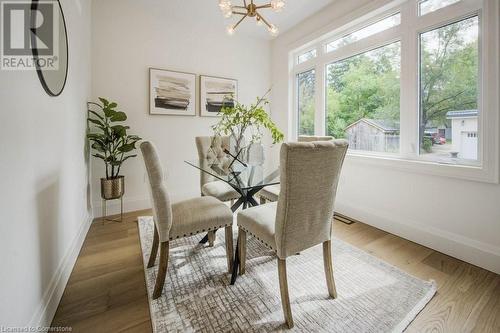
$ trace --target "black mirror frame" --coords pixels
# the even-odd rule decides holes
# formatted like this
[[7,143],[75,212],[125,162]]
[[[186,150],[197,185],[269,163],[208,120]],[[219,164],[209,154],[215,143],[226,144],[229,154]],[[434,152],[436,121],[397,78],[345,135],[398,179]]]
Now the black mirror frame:
[[[58,4],[60,13],[64,27],[65,38],[66,44],[66,67],[63,85],[59,92],[53,92],[47,84],[43,76],[43,72],[38,65],[38,61],[35,61],[36,71],[41,84],[45,91],[49,96],[56,97],[60,95],[63,92],[66,85],[69,67],[69,49],[68,36],[66,22],[63,10],[61,4],[59,0],[55,0]],[[36,48],[36,39],[33,33],[30,38],[32,47],[32,54],[35,60],[39,57],[37,46]],[[38,0],[32,0],[31,8],[33,13],[37,10],[38,6]],[[31,26],[34,26],[35,15],[31,15],[30,22],[31,20]]]

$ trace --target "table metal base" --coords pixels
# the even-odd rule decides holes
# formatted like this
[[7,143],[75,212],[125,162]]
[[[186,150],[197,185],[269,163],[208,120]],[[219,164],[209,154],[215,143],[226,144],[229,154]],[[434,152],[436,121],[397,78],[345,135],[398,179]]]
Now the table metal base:
[[[231,209],[233,213],[242,206],[242,209],[244,209],[255,206],[258,206],[259,204],[254,197],[256,193],[260,191],[264,187],[256,187],[251,189],[243,191],[240,198],[232,205]],[[237,278],[239,266],[240,263],[238,254],[239,250],[239,237],[236,245],[236,249],[234,257],[233,267],[231,279],[231,285],[235,284]],[[208,242],[208,234],[206,234],[199,243],[204,244]]]
[[[232,212],[234,213],[239,207],[243,205],[243,209],[246,209],[248,205],[249,206],[257,206],[258,204],[254,197],[255,194],[262,189],[262,187],[258,187],[244,192],[247,192],[245,193],[241,193],[240,192],[241,196],[231,207]],[[200,240],[199,244],[204,244],[208,242],[208,233]],[[215,232],[217,231],[216,229]]]

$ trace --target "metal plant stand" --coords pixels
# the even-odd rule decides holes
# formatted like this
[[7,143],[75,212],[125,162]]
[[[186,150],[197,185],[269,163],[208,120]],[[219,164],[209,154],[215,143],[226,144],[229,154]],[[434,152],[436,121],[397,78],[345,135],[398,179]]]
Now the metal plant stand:
[[[118,198],[114,199],[102,199],[102,218],[101,218],[103,225],[105,221],[118,222],[122,222],[123,220],[123,195]],[[112,219],[107,217],[107,201],[116,200],[120,199],[120,218],[118,219],[119,218]]]

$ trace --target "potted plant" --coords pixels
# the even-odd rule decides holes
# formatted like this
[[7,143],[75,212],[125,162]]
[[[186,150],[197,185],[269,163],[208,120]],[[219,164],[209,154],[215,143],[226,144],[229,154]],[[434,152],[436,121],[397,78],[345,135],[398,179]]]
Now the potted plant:
[[[88,103],[88,122],[92,124],[93,133],[89,130],[87,137],[91,142],[91,147],[96,151],[93,156],[102,160],[105,165],[105,178],[101,178],[101,197],[106,200],[115,199],[122,197],[124,193],[124,176],[120,175],[121,166],[126,160],[138,156],[135,154],[129,154],[136,149],[135,143],[142,139],[135,135],[128,135],[127,131],[130,127],[122,124],[127,118],[126,113],[116,110],[117,103],[108,101],[104,98],[98,98],[102,104],[91,102]],[[98,110],[91,110],[93,108]]]
[[[229,135],[234,143],[234,153],[238,154],[242,151],[247,151],[242,157],[248,156],[250,152],[249,148],[252,144],[259,143],[263,135],[263,129],[269,130],[274,144],[283,141],[284,135],[277,127],[263,107],[269,104],[267,97],[270,91],[269,89],[263,97],[258,97],[256,103],[249,106],[243,105],[236,101],[234,102],[234,106],[230,107],[223,106],[220,112],[221,117],[218,123],[212,127],[216,136]],[[249,143],[244,142],[249,138]]]

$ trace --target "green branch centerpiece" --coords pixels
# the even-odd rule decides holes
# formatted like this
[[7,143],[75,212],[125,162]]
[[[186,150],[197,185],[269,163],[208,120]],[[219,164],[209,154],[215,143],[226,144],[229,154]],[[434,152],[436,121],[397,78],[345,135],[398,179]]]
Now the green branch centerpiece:
[[[107,200],[121,198],[124,193],[124,177],[120,175],[121,167],[126,160],[138,156],[135,154],[131,154],[136,148],[136,142],[142,139],[135,135],[128,135],[127,132],[131,127],[120,124],[127,120],[127,116],[124,112],[116,110],[117,106],[116,102],[110,102],[104,98],[98,98],[102,104],[92,102],[88,102],[88,114],[89,129],[87,136],[91,143],[91,147],[96,151],[93,156],[103,161],[105,165],[105,172],[106,178],[101,178],[101,194],[102,198]],[[89,131],[91,123],[93,131]]]
[[[274,144],[282,142],[284,138],[284,134],[280,131],[264,108],[269,104],[267,97],[270,91],[269,89],[264,96],[258,97],[256,103],[249,106],[244,105],[234,100],[234,107],[229,107],[223,106],[220,112],[221,118],[218,123],[212,126],[215,136],[229,135],[234,145],[234,152],[236,157],[240,152],[244,152],[241,156],[248,161],[251,144],[260,144],[263,134],[263,129],[267,129],[270,133]],[[250,139],[247,146],[246,139]]]

